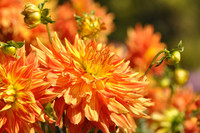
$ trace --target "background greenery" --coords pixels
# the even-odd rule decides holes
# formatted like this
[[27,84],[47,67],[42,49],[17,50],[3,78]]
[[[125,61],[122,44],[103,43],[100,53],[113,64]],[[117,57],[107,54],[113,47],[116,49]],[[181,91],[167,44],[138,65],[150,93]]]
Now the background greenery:
[[[114,19],[115,26],[115,30],[109,37],[110,41],[114,41],[123,42],[126,40],[127,33],[127,28],[136,26],[134,24],[140,23],[144,25],[147,24],[151,24],[155,27],[155,32],[160,32],[162,36],[161,41],[166,43],[169,48],[175,47],[180,40],[182,39],[185,50],[182,55],[182,66],[187,69],[191,70],[195,70],[200,68],[200,1],[198,0],[94,0],[99,3],[103,6],[107,7],[108,12],[112,12],[115,16],[115,21]],[[67,0],[60,0],[61,3]]]

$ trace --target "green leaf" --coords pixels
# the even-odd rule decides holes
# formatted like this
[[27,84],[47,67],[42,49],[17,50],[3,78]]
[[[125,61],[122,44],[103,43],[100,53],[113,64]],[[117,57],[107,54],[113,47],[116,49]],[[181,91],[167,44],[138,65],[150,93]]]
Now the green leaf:
[[178,45],[178,47],[182,47],[182,41],[181,39]]
[[53,112],[53,108],[51,107],[51,103],[50,102],[46,105],[45,110],[46,114],[50,117],[53,118],[52,114]]
[[44,2],[39,4],[38,7],[41,11],[42,10],[44,6],[45,3],[49,1],[48,0],[44,0]]
[[183,52],[184,50],[184,48],[182,44],[182,40],[181,39],[178,45],[179,52]]
[[40,3],[38,6],[39,9],[42,10],[44,6],[44,3]]
[[14,42],[14,46],[17,48],[20,48],[24,46],[25,42],[17,42],[15,44]]
[[11,45],[17,48],[21,48],[25,43],[26,42],[16,42],[12,40],[11,41],[7,41],[7,44],[10,45]]
[[46,17],[49,13],[49,9],[46,8],[42,10],[42,16]]
[[75,13],[74,15],[75,19],[77,22],[81,20],[82,18],[81,17],[76,15]]
[[56,22],[52,20],[50,16],[48,17],[43,17],[41,18],[41,22],[44,24],[50,23],[54,23]]

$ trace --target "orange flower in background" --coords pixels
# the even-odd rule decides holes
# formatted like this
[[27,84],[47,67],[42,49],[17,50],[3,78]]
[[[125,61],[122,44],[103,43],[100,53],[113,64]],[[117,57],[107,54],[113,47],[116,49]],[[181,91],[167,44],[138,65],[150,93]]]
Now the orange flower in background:
[[44,112],[43,106],[41,105],[40,100],[42,103],[46,103],[54,99],[52,97],[48,97],[51,91],[45,91],[50,87],[50,83],[43,80],[47,72],[44,72],[38,69],[37,61],[33,52],[26,59],[24,53],[20,58],[15,61],[11,61],[7,63],[0,64],[0,132],[18,133],[18,132],[23,133],[38,131],[36,132],[43,132],[39,127],[38,121],[44,122],[47,117]]
[[106,29],[100,32],[100,33],[97,39],[98,41],[105,42],[107,41],[107,35],[108,35],[113,31],[114,27],[113,21],[114,17],[113,14],[107,12],[105,8],[96,3],[91,0],[84,0],[78,1],[72,0],[71,3],[67,2],[57,8],[57,15],[56,22],[54,25],[54,30],[58,32],[58,34],[60,37],[61,41],[64,40],[65,36],[72,44],[74,41],[75,35],[77,34],[77,30],[78,28],[76,20],[75,20],[74,16],[75,12],[78,16],[82,16],[84,12],[89,14],[93,9],[95,12],[95,16],[102,18],[102,20],[105,24]]
[[186,87],[188,88],[177,88],[172,98],[171,103],[171,104],[179,110],[182,111],[187,111],[191,112],[192,110],[196,108],[195,103],[195,101],[196,95],[194,91],[191,87]]
[[[160,42],[161,36],[159,33],[155,33],[154,35],[154,30],[153,26],[149,25],[144,26],[144,29],[141,24],[137,24],[135,27],[135,29],[129,29],[128,32],[128,38],[126,44],[127,42],[128,52],[127,59],[130,60],[130,64],[133,68],[137,68],[140,71],[145,72],[156,54],[160,51],[164,49],[165,45],[165,44]],[[153,67],[151,71],[155,73],[160,74],[163,72],[163,68],[165,63],[163,63],[158,67]]]
[[57,16],[56,17],[56,22],[53,26],[55,31],[57,31],[59,36],[60,36],[61,40],[64,40],[65,36],[66,36],[68,40],[72,43],[74,42],[74,38],[77,32],[78,27],[74,16],[75,12],[70,3],[67,2],[62,5],[60,7],[59,5],[56,11]]
[[[18,0],[1,0],[0,5],[0,40],[5,42],[8,41],[12,40],[19,41],[26,41],[26,52],[29,53],[30,51],[29,43],[30,44],[32,44],[37,45],[35,37],[39,37],[43,43],[45,43],[49,42],[48,38],[48,34],[46,28],[46,26],[41,24],[35,28],[33,29],[28,29],[24,22],[24,17],[21,13],[23,10],[25,5],[29,2],[30,2],[37,5],[41,2],[45,2],[42,0],[24,0],[26,1]],[[45,8],[47,7],[51,9],[50,12],[52,12],[54,11],[57,0],[49,0],[51,1],[46,4],[45,3]]]
[[145,90],[146,90],[147,94],[145,97],[150,98],[151,98],[151,99],[154,104],[154,106],[151,106],[148,110],[148,114],[152,114],[154,112],[160,112],[166,109],[166,107],[168,107],[169,98],[170,96],[170,92],[169,88],[153,87],[148,86]]
[[[51,80],[53,86],[59,90],[63,90],[63,96],[59,97],[55,102],[54,108],[57,116],[58,116],[57,124],[59,124],[66,109],[66,117],[65,124],[70,132],[81,132],[89,131],[93,126],[105,132],[109,132],[117,126],[134,132],[135,128],[133,117],[148,117],[143,111],[152,104],[149,99],[143,97],[144,94],[143,89],[147,83],[143,81],[139,80],[138,73],[132,72],[129,67],[129,63],[120,58],[116,55],[108,50],[108,48],[101,44],[97,44],[95,41],[85,44],[77,35],[73,47],[66,39],[66,49],[61,43],[56,34],[53,40],[52,48],[48,49],[40,42],[37,43],[42,50],[32,47],[37,51],[40,64],[53,71],[46,78]],[[87,129],[83,127],[87,124]]]
[[93,10],[95,11],[95,15],[100,17],[104,20],[103,21],[105,24],[106,29],[102,31],[101,32],[99,35],[100,36],[96,39],[99,40],[101,42],[106,42],[107,40],[107,35],[109,35],[114,29],[114,22],[113,24],[114,15],[111,13],[107,13],[107,9],[105,7],[101,7],[99,3],[96,3],[92,0],[71,0],[73,8],[74,8],[76,13],[78,16],[82,16],[83,13],[86,12],[84,13],[89,13]]
[[22,2],[19,0],[8,0],[10,1],[5,0],[1,0],[0,5],[0,40],[3,41],[15,40],[16,41],[23,41],[24,39],[28,39],[29,34],[30,34],[28,29],[25,26],[23,22],[23,17],[21,14],[21,12],[23,8]]

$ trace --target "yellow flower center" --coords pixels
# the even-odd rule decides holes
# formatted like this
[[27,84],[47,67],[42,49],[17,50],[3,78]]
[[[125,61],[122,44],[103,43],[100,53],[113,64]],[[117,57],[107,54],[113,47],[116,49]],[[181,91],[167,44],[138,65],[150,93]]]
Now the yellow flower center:
[[88,50],[90,51],[87,51],[85,56],[83,57],[82,62],[83,63],[81,63],[84,70],[88,73],[92,75],[101,77],[105,77],[109,75],[109,71],[112,69],[112,65],[110,65],[110,63],[111,57],[110,57],[108,49],[102,49],[98,50],[98,48],[96,49],[91,48],[91,49]]
[[2,99],[3,99],[5,103],[11,103],[15,102],[16,98],[16,90],[14,86],[12,85],[7,86],[9,87],[4,88],[4,90],[1,94],[0,92],[0,97],[2,97]]

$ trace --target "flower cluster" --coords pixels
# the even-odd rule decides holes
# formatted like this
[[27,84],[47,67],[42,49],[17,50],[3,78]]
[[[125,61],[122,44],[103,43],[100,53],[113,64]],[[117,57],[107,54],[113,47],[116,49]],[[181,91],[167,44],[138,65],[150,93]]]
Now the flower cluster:
[[[186,85],[189,77],[189,72],[182,68],[176,66],[180,61],[183,48],[181,41],[177,47],[171,50],[167,49],[165,44],[160,42],[161,37],[159,33],[154,33],[153,26],[147,25],[143,27],[139,24],[133,29],[128,30],[128,35],[125,47],[107,46],[107,35],[113,31],[113,14],[107,13],[105,8],[91,0],[71,0],[60,5],[55,4],[59,1],[53,1],[49,2],[46,0],[42,3],[38,3],[34,0],[30,3],[24,3],[20,0],[13,0],[9,1],[3,0],[0,3],[0,110],[0,132],[17,133],[27,133],[66,132],[73,133],[102,132],[106,133],[113,132],[140,132],[153,131],[158,133],[177,132],[195,133],[200,131],[199,125],[200,117],[200,96],[193,91],[192,86]],[[50,33],[53,29],[54,34]]]

